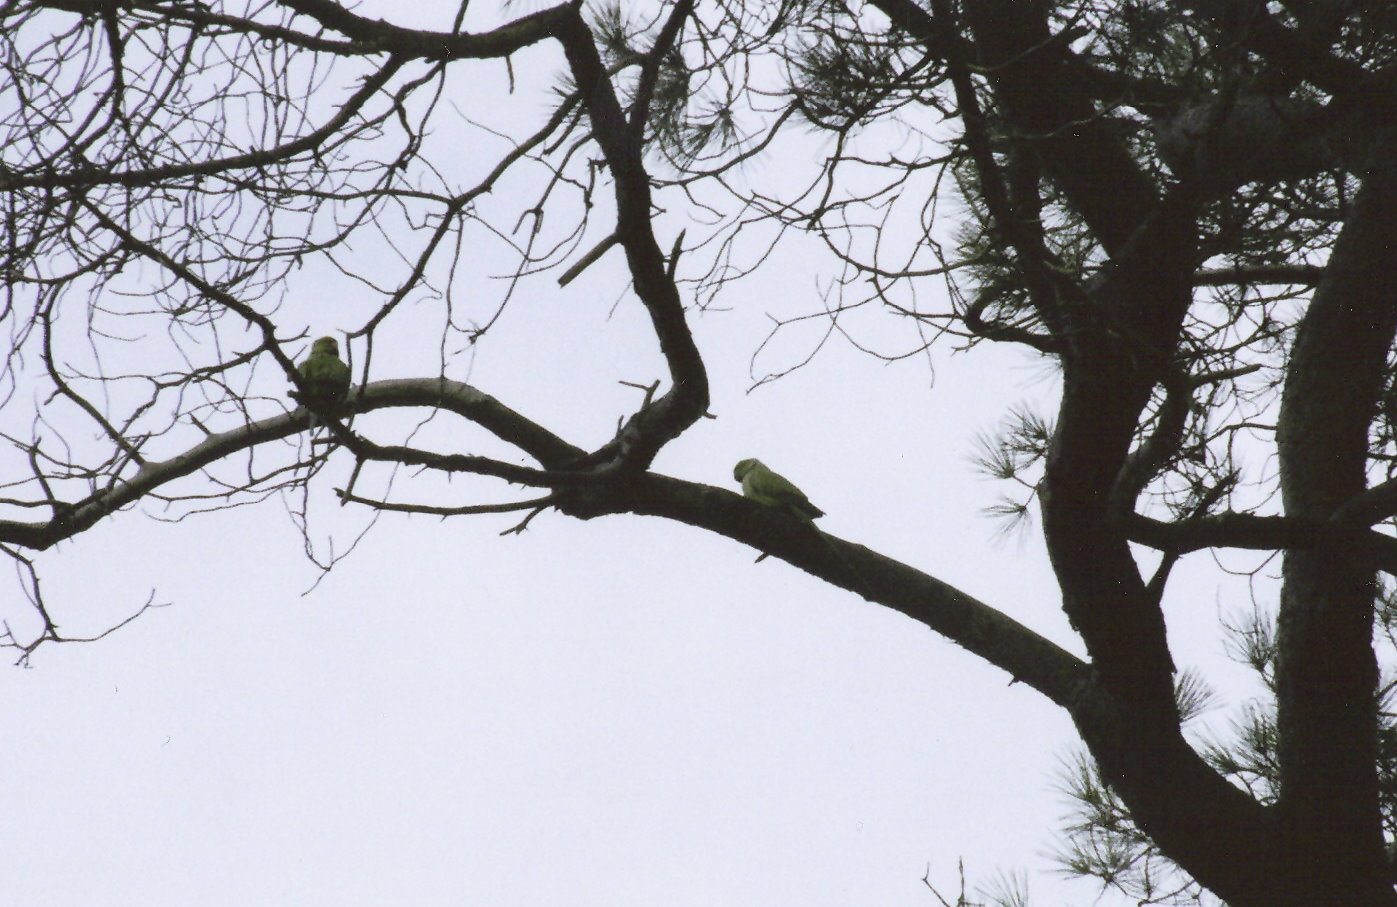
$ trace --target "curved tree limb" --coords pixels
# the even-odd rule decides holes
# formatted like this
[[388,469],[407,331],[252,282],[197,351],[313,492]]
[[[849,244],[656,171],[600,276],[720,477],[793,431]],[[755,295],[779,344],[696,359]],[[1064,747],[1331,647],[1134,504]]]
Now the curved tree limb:
[[[567,482],[562,471],[584,453],[486,394],[466,384],[442,379],[398,379],[373,383],[358,389],[341,406],[337,415],[366,412],[380,408],[418,406],[447,410],[470,420],[535,458],[545,471],[501,464],[481,458],[432,454],[405,448],[381,448],[364,440],[362,448],[376,459],[394,459],[449,469],[478,472],[545,486],[554,481]],[[131,477],[113,477],[108,487],[73,503],[56,500],[37,502],[54,508],[57,514],[47,521],[31,522],[0,520],[0,542],[41,550],[84,531],[98,521],[154,491],[234,453],[307,430],[311,414],[303,408],[211,435],[183,452],[162,461],[147,460]]]
[[984,311],[992,301],[991,297],[982,294],[968,304],[961,316],[966,328],[976,335],[991,340],[1021,343],[1046,354],[1060,354],[1062,347],[1050,334],[1040,333],[1024,327],[1006,322],[992,321],[984,319]]
[[[668,261],[653,232],[650,180],[643,164],[641,137],[628,123],[593,38],[578,9],[572,8],[553,31],[563,47],[592,123],[592,135],[601,148],[614,182],[617,210],[616,237],[626,254],[634,290],[648,312],[662,353],[669,367],[672,388],[632,417],[612,441],[588,457],[590,463],[612,461],[619,470],[645,469],[663,445],[694,423],[707,411],[709,400],[708,374],[685,318],[682,302],[668,267]],[[683,18],[677,10],[667,23],[667,30],[676,31]]]

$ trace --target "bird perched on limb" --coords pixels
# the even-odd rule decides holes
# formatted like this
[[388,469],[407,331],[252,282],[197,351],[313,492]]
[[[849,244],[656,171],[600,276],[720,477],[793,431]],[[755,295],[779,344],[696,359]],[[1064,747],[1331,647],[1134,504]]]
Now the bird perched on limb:
[[741,483],[744,496],[765,505],[775,507],[801,519],[809,521],[824,516],[824,512],[810,502],[806,495],[790,481],[771,470],[755,458],[740,460],[734,467],[734,478]]
[[[734,478],[741,483],[744,496],[761,504],[778,509],[804,522],[814,529],[813,520],[825,515],[823,511],[811,503],[805,493],[787,479],[771,470],[754,457],[739,461],[734,468]],[[869,587],[867,582],[860,571],[836,548],[816,530],[823,543],[837,560],[845,565],[860,587]],[[755,561],[760,562],[769,556],[769,552],[762,552]]]
[[350,386],[351,374],[349,366],[340,359],[338,341],[333,337],[326,336],[313,341],[310,356],[297,367],[305,390],[293,390],[290,394],[291,398],[311,411],[310,428],[313,432],[317,425],[316,414],[332,411],[344,398]]

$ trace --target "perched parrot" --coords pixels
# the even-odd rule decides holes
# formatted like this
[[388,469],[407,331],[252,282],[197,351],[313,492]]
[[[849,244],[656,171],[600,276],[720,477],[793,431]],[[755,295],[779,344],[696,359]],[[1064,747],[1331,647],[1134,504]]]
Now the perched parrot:
[[[290,396],[313,412],[331,410],[343,399],[349,389],[351,374],[349,366],[340,359],[338,342],[335,338],[326,336],[314,341],[309,357],[299,365],[298,370],[306,387],[304,392],[292,391]],[[314,430],[316,423],[313,415],[310,428]]]
[[758,460],[750,458],[739,461],[734,468],[734,478],[741,483],[743,495],[765,505],[779,508],[801,519],[810,520],[823,516],[824,512],[812,504],[803,492],[788,480],[768,468]]

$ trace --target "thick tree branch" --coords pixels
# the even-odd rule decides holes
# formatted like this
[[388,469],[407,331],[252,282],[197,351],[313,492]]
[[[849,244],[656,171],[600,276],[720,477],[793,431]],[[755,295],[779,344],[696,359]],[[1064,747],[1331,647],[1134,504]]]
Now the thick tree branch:
[[[625,251],[635,292],[648,311],[672,381],[671,389],[631,418],[614,440],[591,456],[590,462],[613,461],[620,470],[646,469],[660,448],[702,417],[708,406],[709,392],[706,369],[686,321],[681,298],[667,267],[668,261],[653,233],[650,179],[643,162],[641,135],[628,124],[590,31],[575,8],[553,32],[562,44],[592,124],[592,136],[601,148],[614,182],[617,207],[616,237]],[[667,24],[676,30],[683,17],[676,14]]]
[[1113,507],[1123,512],[1133,509],[1136,500],[1150,482],[1177,452],[1182,441],[1192,400],[1193,385],[1180,377],[1166,382],[1165,396],[1156,413],[1154,430],[1126,459],[1112,487],[1111,495]]
[[559,4],[519,18],[488,32],[472,33],[412,29],[357,15],[332,0],[276,0],[279,4],[355,41],[393,53],[427,60],[476,59],[504,57],[549,37],[557,28],[577,13],[572,3]]
[[821,532],[811,524],[727,490],[648,473],[636,481],[617,488],[614,510],[669,518],[732,538],[787,562],[812,575],[909,616],[1003,670],[1069,710],[1080,706],[1082,698],[1092,696],[1090,669],[1081,660],[1011,618],[947,584],[909,566],[857,544]]
[[679,0],[674,6],[665,24],[656,38],[654,45],[646,54],[642,64],[628,125],[631,132],[631,142],[643,143],[654,89],[665,57],[673,47],[683,27],[685,21],[693,12],[693,0]]
[[1346,551],[1357,555],[1377,569],[1397,577],[1397,538],[1373,531],[1337,524],[1333,521],[1227,512],[1175,522],[1162,521],[1134,513],[1126,522],[1126,534],[1131,541],[1171,554],[1184,554],[1208,548],[1231,548],[1265,551],[1308,550],[1328,549]]
[[[585,453],[471,386],[444,379],[398,379],[370,384],[354,391],[336,413],[340,416],[389,407],[431,407],[450,411],[472,421],[535,458],[546,472],[503,464],[496,470],[483,458],[441,455],[405,448],[383,448],[364,442],[376,458],[388,459],[390,450],[400,462],[410,462],[495,475],[508,479],[549,486],[549,471],[558,482],[568,474],[563,471]],[[77,502],[41,501],[55,509],[56,515],[47,521],[31,522],[0,520],[0,542],[40,550],[86,530],[105,517],[158,489],[237,452],[307,430],[311,414],[300,409],[211,435],[189,449],[166,460],[145,462],[130,478],[114,477],[108,487]],[[426,463],[434,457],[444,458],[442,462]]]
[[443,378],[430,379],[393,379],[374,382],[351,391],[350,398],[344,405],[346,412],[353,413],[388,407],[424,406],[452,412],[481,426],[503,441],[518,448],[536,460],[545,470],[556,471],[566,469],[586,453],[487,394],[469,385]]
[[1070,310],[1069,346],[1064,355],[1064,391],[1042,486],[1044,530],[1053,564],[1064,591],[1064,607],[1084,639],[1098,667],[1125,699],[1154,703],[1160,722],[1175,723],[1172,672],[1162,613],[1140,574],[1116,520],[1128,491],[1120,485],[1143,412],[1158,381],[1169,379],[1172,353],[1193,292],[1189,280],[1195,255],[1196,223],[1187,195],[1172,193],[1145,219],[1130,241],[1117,250],[1085,300]]
[[1286,265],[1252,266],[1198,270],[1193,276],[1194,286],[1220,286],[1260,284],[1313,286],[1323,278],[1325,270],[1323,266],[1300,264],[1284,264]]
[[[276,41],[319,52],[350,56],[358,56],[368,52],[376,52],[377,48],[359,42],[330,40],[305,34],[277,25],[271,25],[243,17],[221,14],[200,6],[189,6],[139,0],[122,0],[119,7],[145,13],[171,21],[188,23],[196,29],[212,26],[219,26],[233,32],[253,34]],[[91,16],[96,15],[101,7],[108,4],[108,0],[35,0],[35,5]]]

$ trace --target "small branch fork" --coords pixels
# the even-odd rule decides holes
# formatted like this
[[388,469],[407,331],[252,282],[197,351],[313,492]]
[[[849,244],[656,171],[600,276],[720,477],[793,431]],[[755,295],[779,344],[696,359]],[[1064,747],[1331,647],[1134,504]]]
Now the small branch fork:
[[0,551],[12,559],[23,575],[23,586],[30,603],[42,621],[41,632],[22,642],[7,621],[0,621],[0,648],[15,649],[19,654],[15,662],[17,666],[28,667],[33,653],[45,643],[95,642],[123,628],[137,619],[148,610],[166,606],[156,602],[153,591],[142,605],[124,619],[93,636],[78,637],[62,634],[44,599],[39,576],[32,559],[26,557],[10,544],[0,544]]

